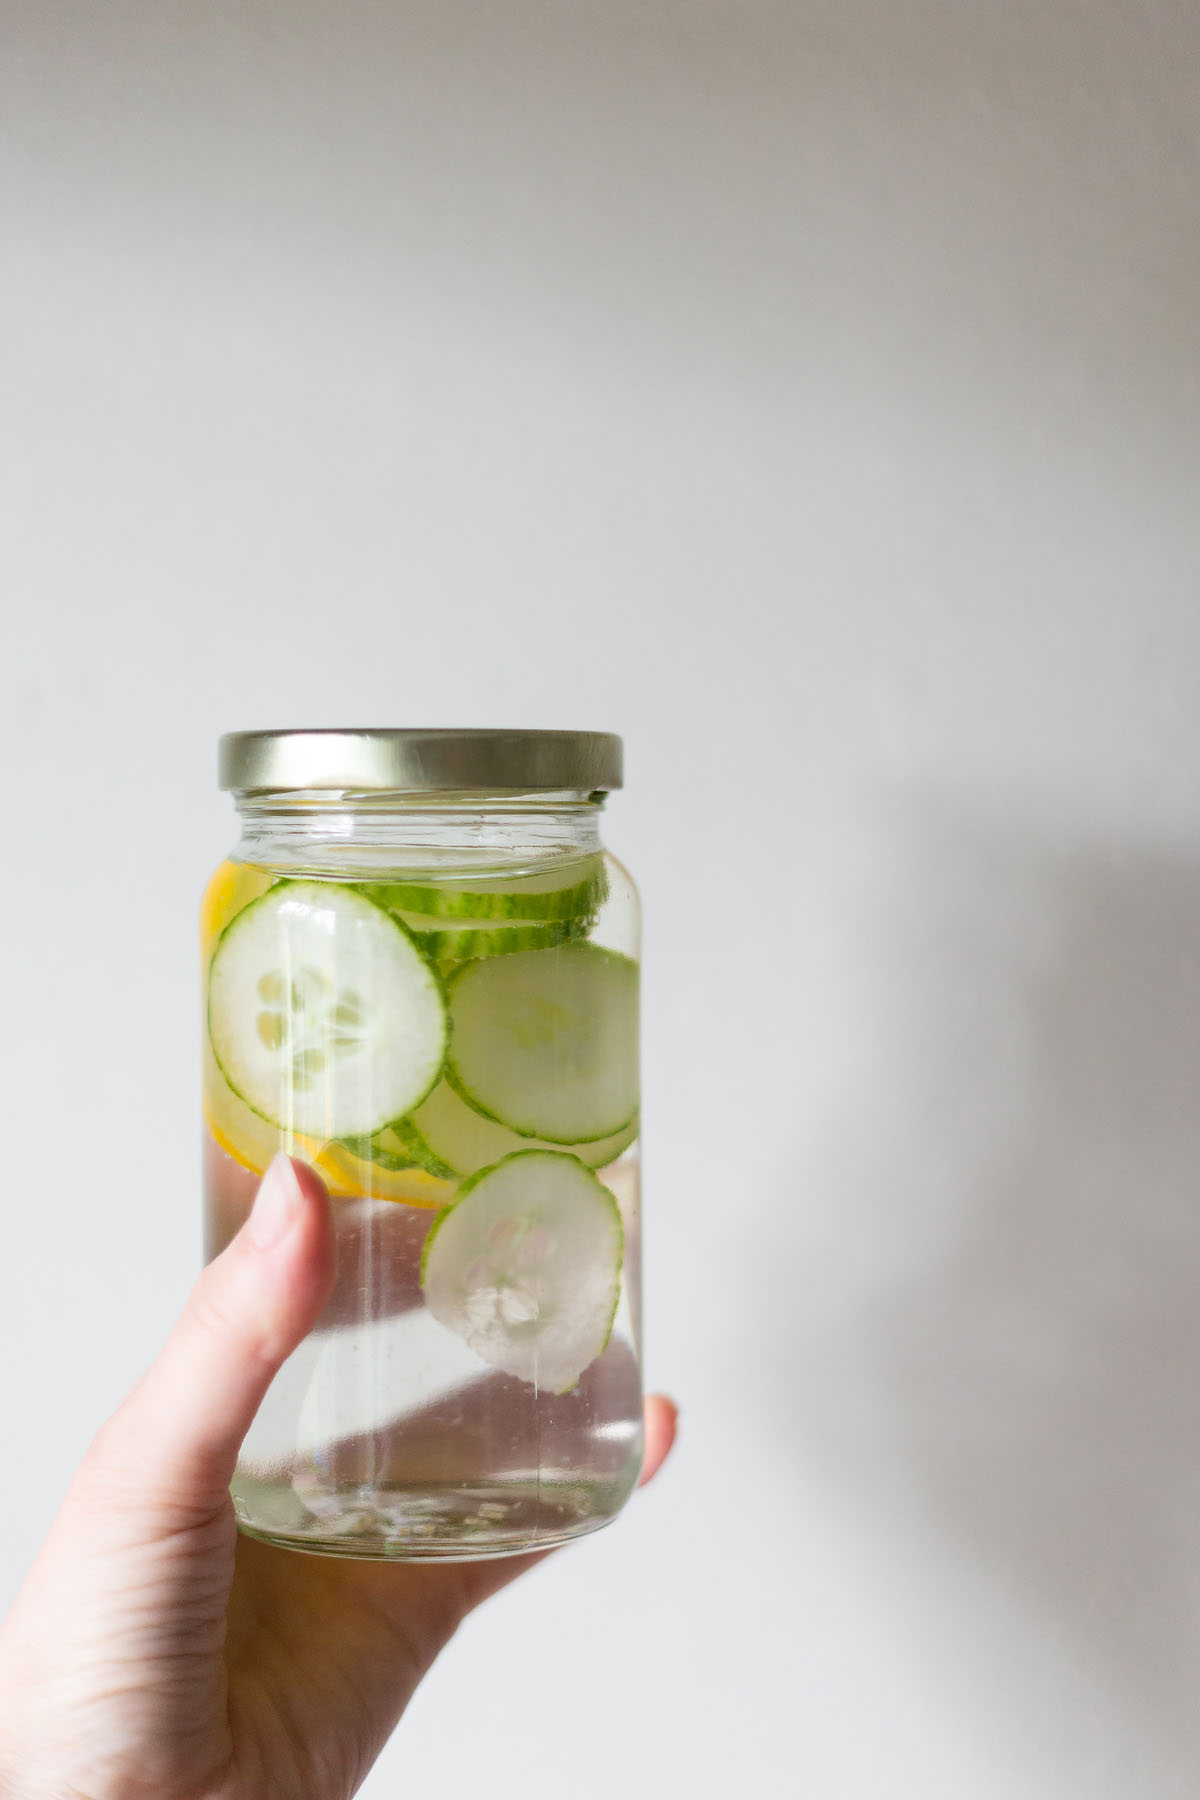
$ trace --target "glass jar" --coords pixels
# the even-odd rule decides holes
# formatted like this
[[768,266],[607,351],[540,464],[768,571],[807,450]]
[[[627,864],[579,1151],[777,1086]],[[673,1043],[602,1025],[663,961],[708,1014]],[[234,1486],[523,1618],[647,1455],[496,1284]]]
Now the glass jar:
[[203,908],[206,1255],[216,1256],[245,1221],[261,1175],[278,1149],[312,1162],[331,1194],[337,1273],[318,1324],[277,1375],[241,1452],[232,1492],[242,1530],[281,1545],[338,1555],[426,1560],[504,1555],[565,1541],[610,1522],[635,1486],[641,1460],[638,1125],[639,905],[631,879],[598,838],[605,791],[621,786],[621,740],[583,732],[391,731],[242,733],[221,740],[221,786],[234,791],[242,838],[209,883]]

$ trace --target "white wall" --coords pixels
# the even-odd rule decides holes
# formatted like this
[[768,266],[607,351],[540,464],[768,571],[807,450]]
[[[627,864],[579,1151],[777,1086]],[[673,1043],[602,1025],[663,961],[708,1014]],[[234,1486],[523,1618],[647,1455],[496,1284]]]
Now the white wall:
[[611,806],[611,842],[640,872],[649,909],[650,1371],[685,1407],[677,1462],[615,1529],[537,1574],[466,1627],[363,1792],[523,1797],[552,1783],[585,1800],[617,1795],[799,1793],[839,1800],[1156,1800],[1200,1789],[1200,512],[1200,15],[1174,0],[691,0],[106,0],[0,0],[0,511],[6,884],[3,1599],[13,1589],[82,1444],[166,1329],[197,1260],[195,914],[202,877],[233,835],[212,775],[217,731],[262,723],[523,723],[623,730],[631,785]]

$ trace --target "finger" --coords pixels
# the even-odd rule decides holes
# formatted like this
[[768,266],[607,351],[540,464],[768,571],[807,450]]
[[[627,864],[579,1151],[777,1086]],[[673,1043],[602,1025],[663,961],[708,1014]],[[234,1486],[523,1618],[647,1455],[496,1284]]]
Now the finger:
[[651,1395],[646,1398],[644,1413],[645,1444],[642,1469],[638,1485],[643,1486],[653,1479],[673,1447],[677,1433],[679,1412],[676,1403],[668,1397],[661,1395]]
[[121,1460],[122,1468],[148,1482],[143,1495],[203,1508],[223,1502],[241,1443],[276,1371],[313,1325],[329,1293],[333,1278],[333,1244],[328,1198],[319,1177],[305,1163],[278,1154],[262,1179],[249,1219],[231,1243],[203,1272],[157,1360],[101,1434],[96,1453]]

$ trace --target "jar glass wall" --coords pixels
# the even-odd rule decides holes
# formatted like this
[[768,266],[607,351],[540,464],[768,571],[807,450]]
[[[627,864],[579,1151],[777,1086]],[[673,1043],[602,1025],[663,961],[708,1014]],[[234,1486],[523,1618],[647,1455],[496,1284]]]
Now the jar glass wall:
[[566,1540],[609,1522],[632,1491],[641,1463],[639,1126],[637,1049],[639,910],[631,878],[599,843],[600,794],[584,791],[324,789],[240,791],[242,839],[211,880],[203,905],[206,1254],[217,1255],[245,1221],[263,1170],[279,1149],[312,1162],[331,1192],[336,1266],[333,1290],[317,1325],[277,1375],[242,1449],[232,1492],[242,1529],[286,1545],[334,1554],[429,1559],[504,1554]]

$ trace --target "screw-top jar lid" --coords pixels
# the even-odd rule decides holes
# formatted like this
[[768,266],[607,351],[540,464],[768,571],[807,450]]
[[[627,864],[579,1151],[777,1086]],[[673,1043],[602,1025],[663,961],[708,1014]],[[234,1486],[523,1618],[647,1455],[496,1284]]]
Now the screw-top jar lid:
[[223,789],[266,792],[313,789],[423,791],[597,792],[622,787],[622,740],[609,733],[472,729],[386,729],[270,730],[227,734],[219,742],[219,784]]

